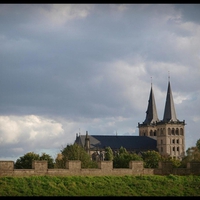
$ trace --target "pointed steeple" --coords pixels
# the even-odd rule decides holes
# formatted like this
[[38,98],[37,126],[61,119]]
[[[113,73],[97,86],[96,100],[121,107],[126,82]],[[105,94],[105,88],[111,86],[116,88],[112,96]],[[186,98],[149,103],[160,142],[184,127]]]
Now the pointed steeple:
[[176,115],[174,104],[173,99],[171,87],[170,85],[170,81],[168,81],[168,86],[166,98],[165,108],[164,112],[163,121],[166,122],[174,121],[174,122],[178,121]]
[[146,113],[146,118],[144,122],[142,123],[145,124],[150,124],[155,123],[159,121],[158,117],[157,112],[155,101],[153,90],[152,86],[152,82],[151,85],[151,87],[150,94],[148,102],[148,105]]

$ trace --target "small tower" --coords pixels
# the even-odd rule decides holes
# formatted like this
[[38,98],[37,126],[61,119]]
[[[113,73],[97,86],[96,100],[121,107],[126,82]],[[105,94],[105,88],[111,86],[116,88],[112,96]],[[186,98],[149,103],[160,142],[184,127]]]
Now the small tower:
[[88,131],[86,131],[85,143],[84,147],[87,153],[90,155],[90,139],[88,135]]
[[181,121],[178,120],[176,116],[175,108],[172,93],[170,82],[170,79],[168,82],[168,86],[165,105],[163,120],[157,123],[157,146],[158,150],[161,155],[169,155],[174,158],[182,159],[184,155],[185,149],[185,141],[184,137],[185,133],[184,128],[185,124],[185,120]]
[[151,88],[149,97],[147,110],[146,113],[146,117],[145,121],[142,124],[138,123],[139,132],[139,136],[147,136],[156,139],[157,133],[157,129],[156,125],[159,121],[157,113],[156,105],[153,91],[152,82],[151,84]]

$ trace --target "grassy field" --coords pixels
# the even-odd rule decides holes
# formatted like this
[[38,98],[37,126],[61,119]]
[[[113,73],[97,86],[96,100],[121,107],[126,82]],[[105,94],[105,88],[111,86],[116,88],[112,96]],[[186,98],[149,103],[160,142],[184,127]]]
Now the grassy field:
[[91,176],[80,177],[82,176],[61,177],[53,176],[43,176],[21,177],[0,177],[0,196],[200,196],[200,176],[178,176],[174,175],[162,176],[154,175],[152,176],[105,176],[99,177]]

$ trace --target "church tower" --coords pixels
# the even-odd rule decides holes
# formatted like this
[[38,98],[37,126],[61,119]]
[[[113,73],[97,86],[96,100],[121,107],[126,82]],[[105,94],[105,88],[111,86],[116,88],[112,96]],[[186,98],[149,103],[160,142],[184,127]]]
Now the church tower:
[[172,157],[180,159],[184,156],[185,148],[185,133],[184,128],[185,124],[185,120],[181,121],[178,120],[176,116],[175,108],[173,100],[172,92],[171,88],[170,81],[168,81],[168,86],[165,105],[163,120],[159,121],[157,124],[157,146],[158,150],[161,155],[169,155]]
[[154,95],[152,85],[151,83],[150,97],[149,95],[148,105],[146,113],[146,118],[142,124],[138,123],[139,132],[139,136],[147,136],[157,140],[157,148],[160,154],[163,155],[169,155],[174,158],[180,159],[184,156],[185,148],[185,132],[184,128],[185,124],[185,120],[181,121],[178,120],[176,116],[175,108],[172,93],[170,82],[171,81],[168,81],[168,85],[165,105],[163,119],[161,120],[158,119]]
[[156,125],[159,121],[157,113],[156,105],[154,95],[152,84],[151,82],[151,88],[149,97],[147,110],[146,113],[146,118],[142,124],[138,123],[139,132],[139,136],[146,136],[150,137],[154,139],[157,139],[157,129]]

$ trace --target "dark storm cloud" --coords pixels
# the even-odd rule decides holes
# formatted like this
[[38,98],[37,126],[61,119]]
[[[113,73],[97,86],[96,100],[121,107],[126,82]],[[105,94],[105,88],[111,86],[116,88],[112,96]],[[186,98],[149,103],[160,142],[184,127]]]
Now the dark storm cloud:
[[200,22],[200,5],[198,4],[180,4],[178,5],[174,5],[175,9],[179,10],[180,11],[181,11],[182,16],[182,20],[188,22],[189,22],[189,21],[194,23],[194,22],[199,24]]
[[[48,104],[52,105],[51,98],[46,102],[45,97],[52,97],[61,102],[57,104],[62,105],[62,101],[60,96],[70,94],[68,98],[70,103],[75,97],[79,102],[79,99],[84,99],[84,93],[78,92],[90,87],[87,83],[90,78],[97,75],[96,68],[102,68],[102,71],[98,70],[98,74],[104,71],[104,64],[119,59],[126,59],[129,55],[133,56],[135,52],[139,53],[146,59],[167,62],[176,62],[177,57],[177,53],[175,49],[171,48],[173,44],[164,41],[171,41],[165,34],[154,34],[155,31],[159,31],[163,27],[153,25],[154,18],[148,18],[149,13],[152,14],[155,9],[151,6],[143,7],[132,5],[128,6],[127,12],[118,16],[116,21],[117,12],[108,12],[109,8],[106,4],[97,8],[97,13],[95,17],[88,18],[83,24],[83,20],[77,20],[72,25],[67,23],[61,31],[51,31],[52,29],[44,33],[39,31],[34,33],[24,28],[24,33],[22,33],[21,26],[22,22],[26,28],[26,20],[21,22],[17,28],[16,24],[13,28],[15,33],[13,38],[17,37],[17,33],[20,35],[18,40],[9,40],[5,47],[10,43],[10,47],[4,54],[2,60],[4,60],[3,66],[6,68],[1,77],[7,80],[7,86],[6,91],[12,91],[12,94],[18,94],[22,93],[23,99],[29,104],[33,101],[33,105],[44,101]],[[24,6],[25,14],[30,10],[36,16],[37,16],[33,9],[39,6],[32,6],[28,7]],[[39,16],[32,23],[40,23]],[[19,15],[21,11],[12,13],[14,16]],[[77,34],[70,32],[72,26]],[[30,99],[26,99],[26,95],[31,94]],[[11,48],[11,44],[14,44],[14,48]],[[77,93],[76,88],[80,88]],[[144,14],[140,14],[142,10]],[[32,21],[35,18],[31,17]],[[124,17],[127,20],[124,22]]]
[[[0,54],[0,89],[1,93],[0,104],[0,110],[2,127],[1,134],[11,132],[6,124],[11,124],[15,133],[21,132],[17,138],[26,138],[26,134],[33,133],[37,134],[39,129],[48,135],[48,131],[54,127],[58,135],[53,137],[58,143],[65,140],[61,134],[63,129],[67,137],[66,142],[74,139],[73,133],[81,127],[96,134],[113,134],[117,129],[119,134],[137,134],[137,123],[144,121],[150,87],[151,77],[153,77],[153,83],[155,90],[155,96],[160,120],[162,120],[168,79],[168,71],[170,71],[173,92],[180,120],[187,114],[187,121],[192,121],[195,113],[196,120],[198,121],[199,114],[195,112],[198,107],[198,100],[190,100],[199,98],[199,42],[200,29],[198,23],[198,14],[193,12],[196,8],[190,5],[138,5],[134,4],[120,5],[95,4],[91,5],[46,5],[34,4],[32,5],[0,5],[0,41],[1,45]],[[13,141],[16,152],[29,150],[24,143]],[[42,148],[43,144],[37,145],[38,135],[32,149]],[[48,118],[55,119],[57,123],[51,123]],[[3,134],[2,138],[9,142],[13,136],[7,140]],[[31,121],[35,126],[30,125],[27,121]],[[184,109],[191,102],[190,108]],[[46,124],[45,129],[41,124]],[[55,147],[60,146],[56,142]],[[11,148],[7,145],[6,150]],[[21,126],[17,125],[23,121]]]
[[[104,63],[100,64],[96,64],[100,60],[104,60],[104,62],[108,62],[115,57],[119,58],[121,55],[123,58],[122,42],[118,44],[115,44],[116,39],[110,42],[111,38],[115,37],[119,28],[116,21],[112,24],[112,20],[108,23],[105,16],[105,19],[97,18],[96,21],[90,19],[83,27],[82,22],[78,22],[75,26],[79,27],[78,36],[72,37],[72,33],[68,33],[69,26],[64,29],[62,33],[54,35],[50,32],[45,38],[44,34],[41,38],[32,39],[33,36],[28,32],[25,40],[23,46],[21,42],[11,41],[16,43],[16,47],[13,49],[9,49],[10,53],[15,61],[15,64],[7,53],[7,59],[3,59],[7,61],[4,65],[6,70],[1,74],[3,82],[7,83],[5,94],[7,92],[11,93],[16,98],[10,98],[12,104],[12,99],[19,107],[20,104],[34,106],[39,104],[46,107],[50,106],[50,107],[63,110],[63,105],[68,104],[71,109],[71,107],[84,108],[84,103],[87,107],[87,102],[85,98],[99,95],[99,100],[105,95],[101,93],[102,89],[99,86],[99,93],[94,90],[91,86],[86,83],[98,74],[104,73]],[[109,86],[111,87],[114,95],[115,86]],[[78,103],[73,106],[74,100],[75,98]],[[110,25],[115,31],[114,32],[109,29]],[[96,68],[101,68],[100,70],[96,70]],[[23,97],[21,100],[19,96]],[[105,84],[102,84],[103,88]],[[58,102],[55,104],[52,102]],[[17,45],[22,45],[21,47]]]

